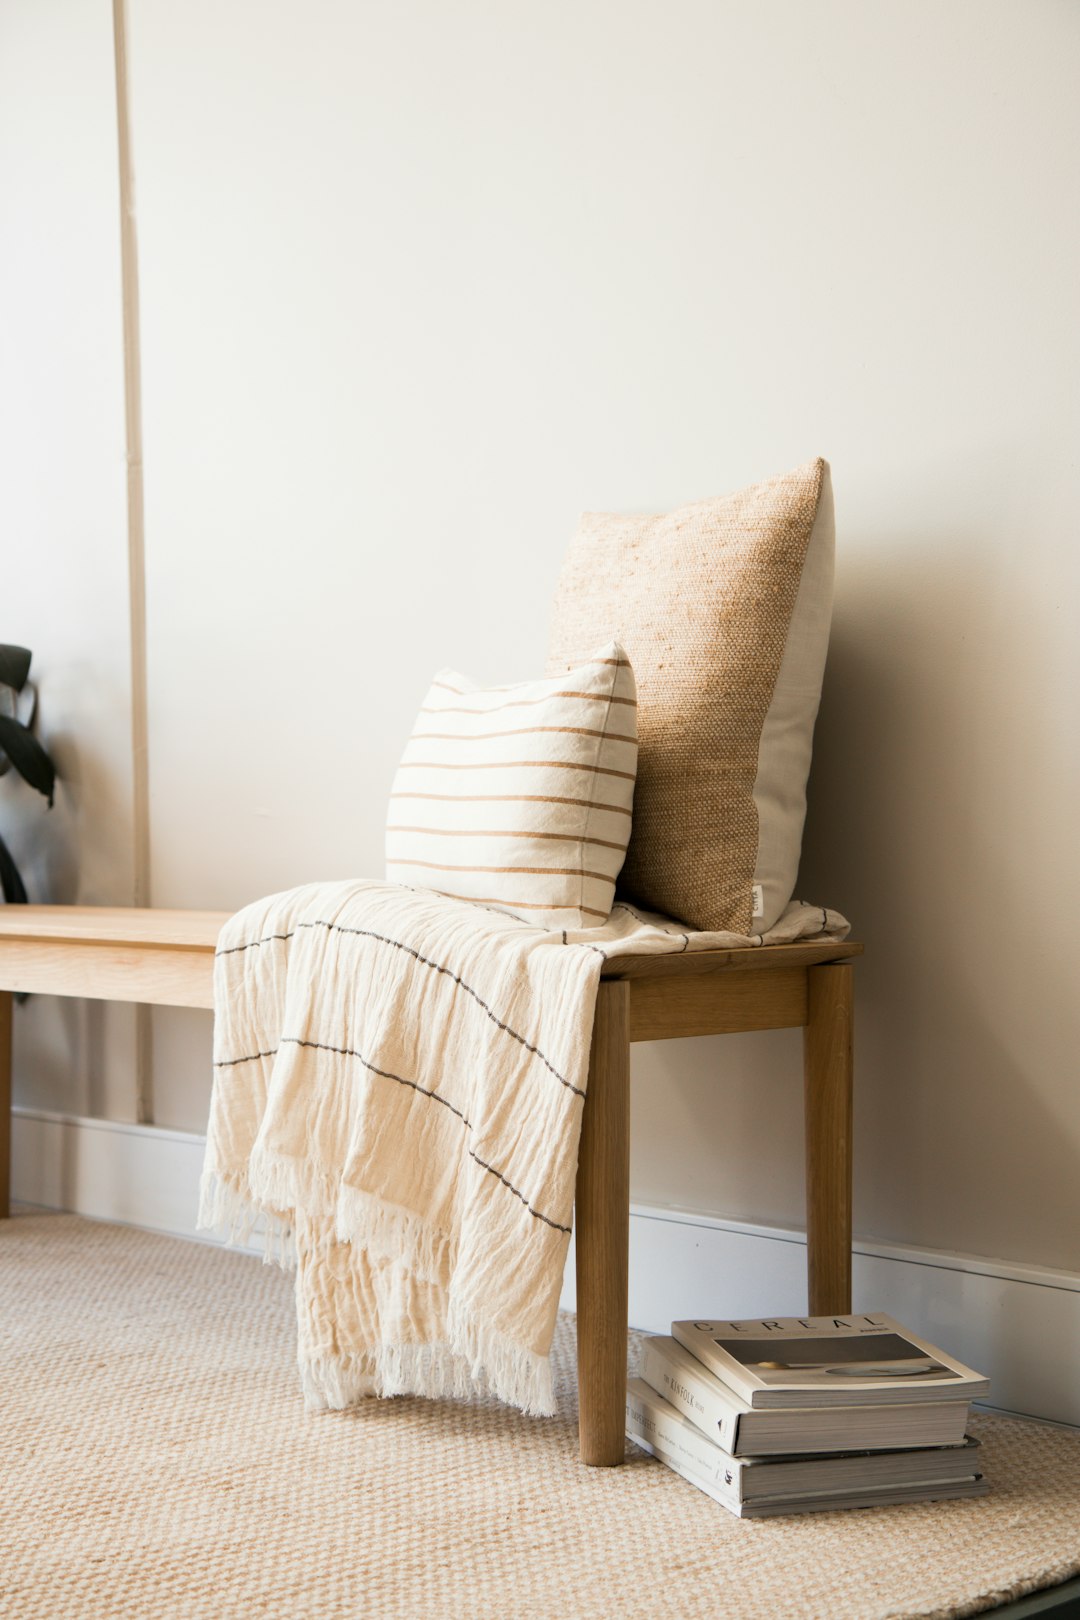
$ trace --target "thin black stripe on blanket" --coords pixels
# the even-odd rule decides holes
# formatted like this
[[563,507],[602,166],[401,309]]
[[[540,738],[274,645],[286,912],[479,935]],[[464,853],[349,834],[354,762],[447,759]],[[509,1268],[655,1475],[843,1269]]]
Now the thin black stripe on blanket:
[[[371,1073],[396,1082],[431,1100],[438,1102],[459,1119],[470,1133],[475,1129],[472,1123],[462,1111],[440,1094],[392,1071],[388,1071],[371,1063],[357,1050],[295,1037],[283,1037],[281,1043],[324,1051],[357,1059]],[[492,1175],[518,1198],[535,1218],[558,1230],[570,1234],[571,1228],[552,1219],[533,1206],[525,1195],[496,1168],[479,1157],[470,1146],[468,1153],[477,1165]],[[215,1061],[214,1068],[231,1067],[276,1055],[274,1051],[262,1051],[245,1057]]]
[[286,941],[301,929],[321,927],[330,931],[371,939],[402,951],[433,971],[445,975],[474,999],[493,1023],[540,1060],[553,1076],[576,1095],[584,1097],[584,1090],[573,1085],[550,1061],[540,1049],[502,1020],[473,988],[449,968],[426,957],[412,947],[377,932],[319,920],[298,923],[292,932],[271,934],[250,942],[216,951],[216,956],[224,956],[248,950],[273,941]]

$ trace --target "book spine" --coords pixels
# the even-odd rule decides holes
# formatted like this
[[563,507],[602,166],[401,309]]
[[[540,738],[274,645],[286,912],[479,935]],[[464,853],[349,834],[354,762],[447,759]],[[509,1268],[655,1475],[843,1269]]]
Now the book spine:
[[742,1499],[742,1463],[714,1445],[706,1435],[689,1429],[680,1417],[666,1417],[651,1404],[628,1392],[626,1402],[626,1434],[671,1467],[680,1465],[695,1475],[709,1481],[725,1502],[738,1504]]
[[727,1489],[711,1479],[706,1478],[679,1455],[665,1452],[658,1444],[636,1435],[630,1436],[679,1476],[738,1517],[742,1517],[746,1511],[742,1502]]
[[742,1413],[716,1386],[716,1380],[703,1368],[700,1376],[670,1361],[654,1339],[646,1339],[641,1374],[645,1381],[723,1450],[733,1454],[737,1450],[739,1423]]

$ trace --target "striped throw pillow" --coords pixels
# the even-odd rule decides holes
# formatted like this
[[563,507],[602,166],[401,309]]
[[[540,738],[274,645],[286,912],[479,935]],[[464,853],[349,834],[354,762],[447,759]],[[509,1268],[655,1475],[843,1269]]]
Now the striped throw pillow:
[[547,929],[594,928],[606,922],[629,839],[636,766],[636,693],[632,669],[621,646],[614,642],[557,678],[501,687],[482,687],[454,671],[440,671],[427,695],[393,782],[387,828],[387,879],[505,909]]

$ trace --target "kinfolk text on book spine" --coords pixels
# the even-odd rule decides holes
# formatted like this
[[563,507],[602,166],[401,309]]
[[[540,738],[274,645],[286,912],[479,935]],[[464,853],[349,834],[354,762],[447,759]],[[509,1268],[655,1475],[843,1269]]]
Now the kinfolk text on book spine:
[[686,1415],[726,1451],[733,1452],[736,1448],[741,1410],[719,1387],[711,1374],[703,1367],[700,1376],[679,1365],[680,1358],[667,1356],[665,1349],[667,1342],[662,1336],[645,1342],[642,1376],[678,1410]]

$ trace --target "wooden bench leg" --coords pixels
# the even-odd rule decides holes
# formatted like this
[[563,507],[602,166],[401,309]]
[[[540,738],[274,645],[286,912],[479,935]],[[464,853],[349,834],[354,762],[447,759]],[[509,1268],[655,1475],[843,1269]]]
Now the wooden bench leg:
[[848,1314],[851,1309],[853,1020],[853,967],[847,962],[808,968],[808,1018],[804,1033],[805,1111],[809,1313],[817,1315]]
[[614,1466],[623,1462],[624,1451],[628,1292],[629,1205],[629,985],[613,979],[599,984],[577,1171],[575,1218],[580,1456],[589,1466]]
[[0,991],[0,1219],[7,1218],[10,1214],[11,1156],[11,1144],[13,995],[10,991]]

